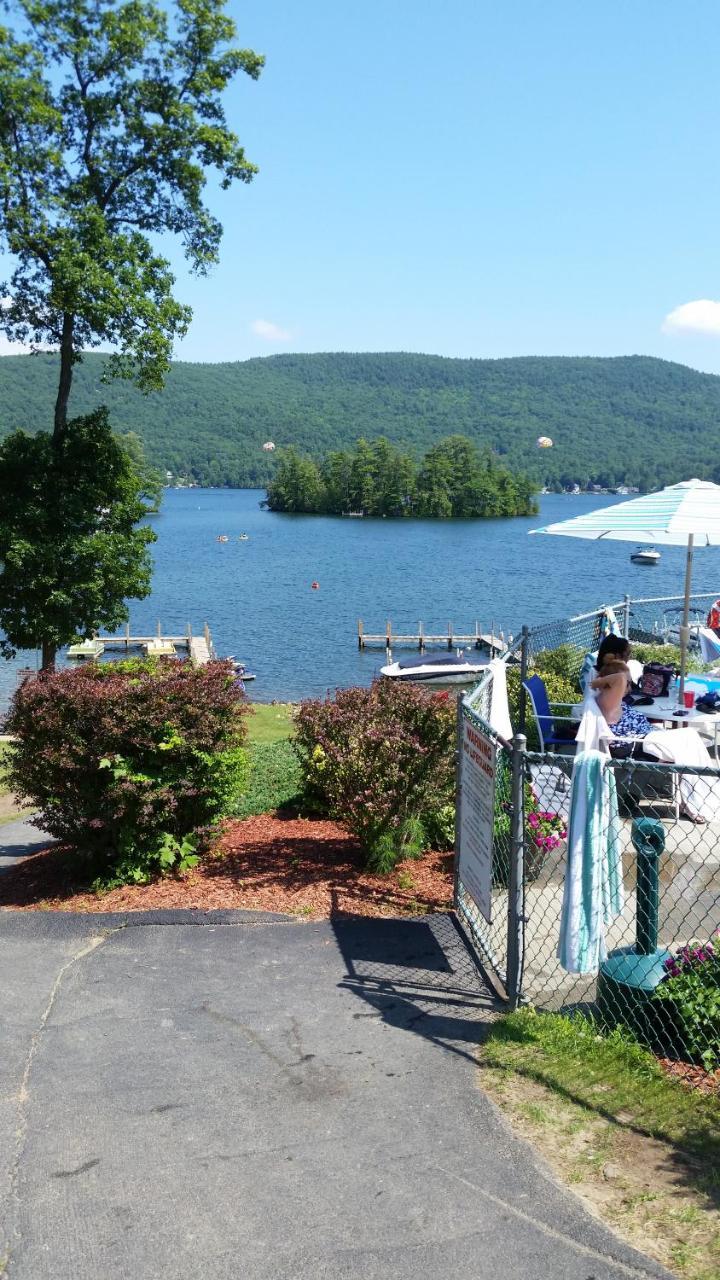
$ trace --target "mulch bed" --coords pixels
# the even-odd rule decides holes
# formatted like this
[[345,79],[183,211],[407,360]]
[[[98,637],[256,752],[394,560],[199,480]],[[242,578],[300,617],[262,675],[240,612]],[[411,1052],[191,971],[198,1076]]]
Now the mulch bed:
[[362,870],[359,846],[343,827],[334,822],[300,818],[280,812],[228,822],[212,854],[182,880],[173,877],[145,886],[126,886],[99,895],[88,890],[69,869],[62,848],[57,847],[36,854],[0,875],[0,909],[81,911],[86,912],[141,911],[164,909],[243,909],[288,913],[314,919],[348,916],[411,915],[448,910],[452,904],[452,854],[427,853],[420,859],[401,862],[389,876],[370,875]]
[[680,1081],[688,1087],[707,1093],[720,1095],[720,1068],[713,1072],[708,1072],[701,1066],[666,1058],[659,1058],[660,1065],[667,1074],[673,1078]]

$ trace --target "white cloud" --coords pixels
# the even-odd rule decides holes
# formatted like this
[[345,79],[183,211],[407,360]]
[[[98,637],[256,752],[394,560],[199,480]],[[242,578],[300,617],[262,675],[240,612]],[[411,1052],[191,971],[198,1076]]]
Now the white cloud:
[[250,327],[253,333],[265,340],[269,342],[285,342],[291,339],[291,333],[272,322],[267,321],[263,319],[256,319],[251,323]]
[[669,334],[687,332],[720,335],[720,302],[707,299],[702,299],[683,304],[677,307],[666,316],[662,326],[662,331]]

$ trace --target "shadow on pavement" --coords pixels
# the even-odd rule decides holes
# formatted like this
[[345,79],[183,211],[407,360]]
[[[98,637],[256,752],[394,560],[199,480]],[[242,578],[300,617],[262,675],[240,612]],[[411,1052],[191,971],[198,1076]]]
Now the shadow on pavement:
[[353,992],[366,1007],[355,1014],[355,1018],[375,1017],[396,1028],[419,1035],[445,1050],[475,1062],[473,1047],[481,1042],[488,1019],[500,1011],[500,1005],[486,984],[453,915],[446,914],[411,920],[367,918],[333,920],[332,927],[347,970],[341,986]]

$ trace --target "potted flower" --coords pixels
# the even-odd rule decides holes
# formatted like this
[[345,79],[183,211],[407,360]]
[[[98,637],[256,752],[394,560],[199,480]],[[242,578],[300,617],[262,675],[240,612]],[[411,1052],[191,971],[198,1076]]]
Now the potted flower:
[[720,1067],[720,930],[709,941],[702,943],[695,941],[682,947],[665,961],[666,974],[655,990],[654,998],[668,1003],[669,1020],[674,1033],[671,1039],[680,1041],[674,1047],[685,1060],[701,1063],[710,1072]]
[[558,848],[567,835],[566,819],[558,813],[539,808],[534,791],[528,786],[526,794],[525,833],[525,880],[531,882],[537,879],[549,853]]

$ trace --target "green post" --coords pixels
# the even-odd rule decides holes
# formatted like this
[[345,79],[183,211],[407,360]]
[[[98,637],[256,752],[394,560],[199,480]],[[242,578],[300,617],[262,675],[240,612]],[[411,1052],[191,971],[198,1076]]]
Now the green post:
[[665,846],[665,832],[661,822],[648,818],[635,819],[632,825],[632,840],[637,858],[636,952],[641,955],[652,955],[657,951],[659,898],[659,860]]
[[658,946],[659,862],[665,846],[665,828],[657,819],[639,818],[632,823],[631,836],[637,859],[636,920],[636,945],[615,949],[600,966],[597,991],[597,1011],[600,1022],[610,1027],[620,1024],[630,1028],[641,1041],[656,1051],[667,1051],[671,1040],[666,1011],[653,997],[655,989],[666,975],[665,966],[671,952]]

